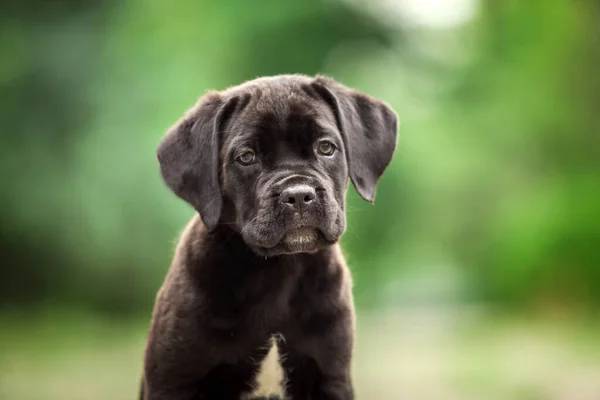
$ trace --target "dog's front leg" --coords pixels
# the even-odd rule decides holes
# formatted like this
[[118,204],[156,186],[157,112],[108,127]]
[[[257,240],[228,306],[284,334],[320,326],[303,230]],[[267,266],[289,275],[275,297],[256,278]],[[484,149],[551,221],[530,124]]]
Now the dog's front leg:
[[315,343],[312,356],[316,361],[321,373],[321,378],[313,394],[312,400],[354,400],[354,391],[351,378],[351,361],[353,349],[354,331],[352,311],[349,311],[348,314],[344,313],[333,323],[334,327],[323,337]]
[[314,400],[354,400],[354,393],[350,377],[347,377],[333,377],[325,378],[321,384],[317,389],[313,397]]
[[142,392],[142,396],[140,400],[205,400],[205,397],[193,391],[159,391],[152,389],[144,388]]
[[159,366],[152,371],[152,367],[146,368],[140,395],[140,400],[211,400],[196,383],[203,378],[203,375],[190,375],[186,377],[182,373],[187,375],[179,365],[171,364],[172,369],[168,371],[164,369],[167,365],[163,366]]
[[212,400],[204,393],[206,389],[201,383],[204,379],[217,364],[219,360],[212,357],[216,344],[212,342],[201,328],[199,319],[192,316],[180,317],[183,313],[182,308],[176,308],[177,312],[173,311],[172,303],[167,300],[162,299],[157,305],[155,314],[152,322],[145,353],[142,390],[141,400]]
[[[141,400],[213,400],[214,396],[210,395],[212,387],[206,381],[206,377],[217,363],[207,357],[210,347],[206,346],[206,351],[189,341],[178,342],[175,338],[170,341],[150,341],[146,352],[143,383]],[[177,339],[183,339],[183,335]],[[180,347],[180,343],[185,345]]]

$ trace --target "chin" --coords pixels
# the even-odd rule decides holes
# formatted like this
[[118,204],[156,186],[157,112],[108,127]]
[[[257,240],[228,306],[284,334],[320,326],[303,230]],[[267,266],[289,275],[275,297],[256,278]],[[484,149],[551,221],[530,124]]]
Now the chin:
[[249,245],[258,255],[266,257],[288,254],[309,253],[314,253],[336,243],[338,239],[327,239],[326,236],[320,229],[312,227],[299,227],[285,232],[277,243],[271,246],[263,246]]

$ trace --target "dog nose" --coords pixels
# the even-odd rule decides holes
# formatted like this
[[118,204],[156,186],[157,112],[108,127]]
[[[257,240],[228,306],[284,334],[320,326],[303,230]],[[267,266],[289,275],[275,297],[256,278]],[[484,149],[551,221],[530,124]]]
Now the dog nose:
[[289,207],[300,213],[307,209],[313,202],[316,198],[316,191],[311,187],[307,185],[294,185],[285,189],[281,194],[281,201]]

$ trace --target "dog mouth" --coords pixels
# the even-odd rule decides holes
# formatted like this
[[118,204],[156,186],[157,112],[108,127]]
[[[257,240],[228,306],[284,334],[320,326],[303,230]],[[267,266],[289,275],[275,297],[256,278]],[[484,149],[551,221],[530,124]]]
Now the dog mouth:
[[280,219],[270,215],[264,216],[259,219],[255,218],[246,224],[247,228],[241,230],[243,240],[257,255],[267,257],[286,254],[309,253],[314,253],[337,243],[344,231],[345,223],[341,210],[327,209],[328,212],[313,212],[304,216],[294,215],[288,215]]
[[301,248],[314,246],[318,240],[320,232],[317,228],[304,226],[293,229],[287,232],[283,237],[281,242],[287,246],[291,248]]
[[302,226],[288,230],[275,245],[265,247],[260,245],[257,249],[260,255],[269,256],[285,254],[308,253],[313,253],[326,246],[335,243],[335,240],[328,240],[325,234],[318,228],[310,226]]

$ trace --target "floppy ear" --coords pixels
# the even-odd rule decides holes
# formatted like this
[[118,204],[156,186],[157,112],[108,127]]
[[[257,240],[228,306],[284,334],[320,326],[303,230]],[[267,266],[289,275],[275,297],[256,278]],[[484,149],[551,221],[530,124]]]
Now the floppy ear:
[[189,203],[198,211],[205,226],[210,230],[216,226],[220,218],[223,201],[219,181],[219,131],[225,117],[230,114],[232,109],[231,105],[235,101],[229,101],[226,105],[218,92],[210,92],[200,99],[198,103],[192,108],[174,125],[167,132],[159,144],[156,152],[162,177],[167,186],[179,197]]
[[338,128],[342,134],[346,150],[346,155],[349,168],[350,177],[359,195],[368,202],[373,202],[378,181],[391,161],[397,144],[398,126],[398,117],[392,108],[386,103],[347,87],[327,77],[317,76],[313,83],[313,87],[330,106],[333,110],[338,124]]

